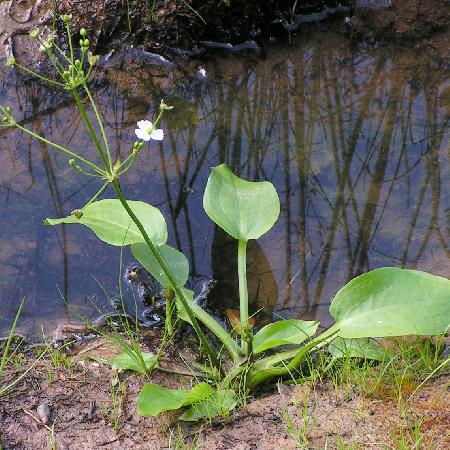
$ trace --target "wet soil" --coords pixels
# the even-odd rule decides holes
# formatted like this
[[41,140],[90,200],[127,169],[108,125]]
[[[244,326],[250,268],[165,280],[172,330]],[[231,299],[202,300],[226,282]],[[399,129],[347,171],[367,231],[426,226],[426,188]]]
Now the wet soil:
[[[384,449],[399,448],[396,444],[404,436],[411,436],[414,425],[418,426],[424,448],[445,449],[450,443],[449,378],[444,376],[423,385],[408,403],[398,401],[388,387],[371,397],[364,396],[352,385],[334,385],[329,381],[290,386],[279,386],[271,393],[252,399],[246,406],[232,413],[229,420],[217,419],[208,424],[192,425],[177,422],[175,415],[167,414],[154,418],[139,417],[136,412],[136,397],[146,380],[143,376],[124,372],[119,375],[120,383],[115,385],[117,396],[112,395],[114,375],[111,369],[92,360],[92,356],[104,358],[111,357],[118,352],[102,337],[72,351],[70,355],[72,366],[68,369],[67,364],[57,367],[50,358],[44,359],[30,373],[28,377],[0,402],[0,441],[4,449],[30,450],[50,448],[53,424],[57,449],[152,449],[177,448],[175,443],[182,436],[185,444],[204,449],[285,449],[306,448],[313,449],[336,448],[339,441],[358,448]],[[156,372],[151,377],[152,381],[171,388],[190,385],[192,379]],[[173,368],[180,367],[181,361],[176,355],[166,355],[161,362]],[[147,350],[154,350],[159,340],[154,332],[145,336]],[[23,369],[10,367],[6,379],[13,379]],[[31,355],[20,360],[20,367],[25,368],[33,360]],[[406,398],[416,386],[402,390]],[[49,415],[41,414],[44,406],[49,408]],[[413,441],[406,437],[407,445],[413,445]]]

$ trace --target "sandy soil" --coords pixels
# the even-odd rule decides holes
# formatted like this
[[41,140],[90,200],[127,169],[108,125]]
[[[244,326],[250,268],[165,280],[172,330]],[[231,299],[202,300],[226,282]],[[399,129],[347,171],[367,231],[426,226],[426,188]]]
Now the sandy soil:
[[[51,449],[51,428],[53,422],[56,448],[92,450],[101,449],[152,449],[177,448],[175,436],[184,435],[185,444],[194,443],[203,449],[284,449],[307,448],[312,449],[337,448],[337,438],[357,448],[386,449],[397,448],[395,442],[415,424],[419,424],[423,448],[444,449],[450,446],[449,377],[444,377],[426,384],[414,395],[408,404],[393,399],[388,386],[379,391],[383,398],[369,398],[360,394],[354,386],[346,385],[335,387],[331,382],[275,387],[273,392],[248,401],[248,405],[232,413],[228,421],[216,419],[211,424],[187,425],[177,421],[175,415],[167,414],[154,418],[139,417],[136,412],[136,397],[146,380],[144,376],[125,371],[120,374],[121,389],[115,400],[112,395],[112,381],[115,377],[111,369],[92,360],[91,356],[108,358],[117,352],[105,338],[99,338],[72,351],[70,358],[73,364],[71,368],[52,365],[50,358],[44,360],[5,398],[0,401],[0,441],[5,449]],[[153,381],[169,387],[189,385],[190,379],[156,371],[151,377]],[[154,335],[146,338],[147,350],[152,350],[158,339]],[[13,379],[22,370],[10,367],[6,379]],[[163,359],[164,364],[180,365],[180,361]],[[19,362],[22,369],[32,360],[28,357]],[[42,415],[43,404],[49,407],[50,416]],[[405,395],[411,395],[412,388],[404,390]]]

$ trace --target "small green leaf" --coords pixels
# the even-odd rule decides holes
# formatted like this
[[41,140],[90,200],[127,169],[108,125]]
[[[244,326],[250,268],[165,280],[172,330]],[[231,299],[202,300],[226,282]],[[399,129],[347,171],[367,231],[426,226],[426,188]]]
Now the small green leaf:
[[299,344],[315,334],[319,324],[317,321],[306,321],[291,319],[287,320],[282,320],[265,326],[254,335],[253,342],[253,353],[257,354],[271,348],[283,345]]
[[[137,355],[132,356],[127,353],[123,353],[115,357],[106,360],[106,363],[119,369],[128,370],[132,370],[141,373],[145,373],[146,371],[142,365]],[[146,368],[154,367],[157,359],[156,356],[151,353],[141,352],[141,355]]]
[[199,383],[189,390],[174,390],[168,389],[153,383],[147,383],[139,394],[137,409],[140,416],[155,416],[165,411],[176,410],[184,406],[196,403],[214,394],[212,387],[206,383]]
[[[71,215],[64,218],[56,219],[46,219],[45,225],[70,224],[82,224],[94,231],[98,238],[111,245],[120,246],[143,242],[143,237],[136,225],[132,221],[120,201],[116,199],[104,199],[90,204],[82,210],[78,210]],[[144,227],[152,242],[157,246],[165,244],[167,240],[167,228],[165,220],[160,211],[156,208],[146,203],[139,201],[128,201],[128,204]]]
[[237,406],[237,402],[235,398],[235,394],[233,390],[228,389],[223,391],[217,391],[211,396],[193,405],[182,414],[178,419],[185,421],[195,422],[205,418],[210,420],[218,416],[228,417],[230,412]]
[[328,350],[335,359],[340,358],[362,358],[382,361],[389,359],[393,356],[389,351],[385,349],[372,338],[348,339],[338,337],[332,341],[328,347]]
[[250,239],[257,239],[269,230],[277,220],[280,212],[280,205],[278,195],[272,183],[266,181],[262,182],[253,182],[244,180],[234,175],[225,163],[213,168],[208,180],[203,200],[203,205],[206,213],[215,223],[236,239],[246,241]]
[[[186,282],[189,276],[189,264],[185,255],[176,249],[167,245],[161,245],[158,249],[175,278],[179,286],[183,286]],[[133,255],[142,265],[145,269],[149,271],[154,278],[165,288],[170,287],[169,281],[151,252],[145,243],[139,243],[131,245],[131,250]]]
[[450,319],[450,280],[423,272],[390,267],[371,271],[352,280],[337,293],[330,306],[330,312],[337,322],[333,327],[339,329],[338,335],[345,338],[396,336],[413,334],[420,335],[435,335],[445,333],[449,327]]

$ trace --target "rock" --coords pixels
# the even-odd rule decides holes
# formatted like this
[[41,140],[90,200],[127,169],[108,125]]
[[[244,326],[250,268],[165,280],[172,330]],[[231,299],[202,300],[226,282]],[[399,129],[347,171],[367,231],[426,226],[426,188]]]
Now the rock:
[[51,415],[51,411],[48,405],[44,404],[40,404],[37,408],[37,414],[39,418],[42,422],[43,424],[48,425],[50,422]]
[[393,6],[391,0],[355,0],[355,10],[376,10],[385,9]]

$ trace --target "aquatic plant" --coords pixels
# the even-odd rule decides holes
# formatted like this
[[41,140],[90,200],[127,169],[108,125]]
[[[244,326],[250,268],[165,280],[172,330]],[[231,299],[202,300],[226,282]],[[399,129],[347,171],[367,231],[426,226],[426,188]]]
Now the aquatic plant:
[[[167,245],[168,234],[166,220],[157,208],[144,202],[126,200],[119,181],[120,177],[131,169],[144,146],[144,141],[163,140],[164,132],[158,127],[164,114],[173,108],[161,100],[158,115],[154,121],[144,120],[138,122],[135,131],[137,138],[125,160],[113,160],[103,122],[88,86],[88,81],[98,58],[90,53],[86,30],[81,29],[79,43],[81,56],[77,59],[70,28],[70,17],[64,15],[69,45],[69,52],[64,52],[52,38],[44,41],[38,29],[31,34],[52,61],[60,79],[54,80],[23,67],[12,57],[9,64],[71,93],[101,162],[92,161],[25,128],[15,120],[9,107],[0,106],[3,125],[17,128],[69,157],[68,164],[75,172],[99,179],[100,187],[97,193],[84,205],[66,217],[46,220],[46,225],[81,224],[92,230],[101,241],[119,247],[129,246],[134,256],[165,289],[167,315],[165,324],[167,335],[173,335],[172,314],[191,324],[208,359],[210,365],[204,365],[202,376],[216,386],[202,382],[185,391],[172,391],[150,383],[145,386],[138,400],[138,412],[143,415],[154,415],[164,411],[188,407],[181,419],[194,420],[219,414],[225,415],[237,405],[236,392],[241,390],[245,393],[266,382],[287,377],[294,379],[298,370],[310,355],[319,349],[328,350],[333,359],[343,355],[376,359],[383,358],[384,350],[371,338],[412,334],[433,335],[447,332],[450,320],[450,281],[427,273],[391,267],[374,270],[352,280],[337,293],[330,305],[330,313],[336,323],[317,336],[318,322],[289,319],[271,323],[255,333],[250,323],[246,270],[247,242],[266,234],[278,219],[280,204],[277,192],[271,182],[254,182],[238,178],[224,163],[213,168],[204,193],[203,206],[210,219],[236,240],[239,286],[240,316],[231,333],[194,301],[194,292],[185,287],[189,274],[189,264],[185,254]],[[157,357],[142,353],[138,363],[133,355],[122,355],[110,364],[140,372],[158,368]],[[81,97],[86,97],[96,120],[92,124]],[[205,328],[214,334],[220,344],[218,349],[205,334]],[[108,187],[113,189],[116,199],[100,198]]]

